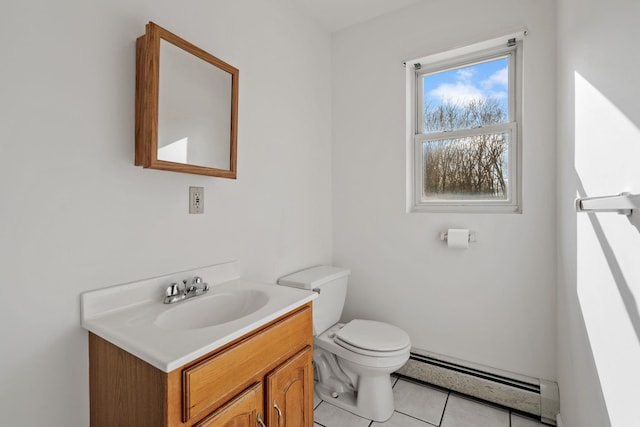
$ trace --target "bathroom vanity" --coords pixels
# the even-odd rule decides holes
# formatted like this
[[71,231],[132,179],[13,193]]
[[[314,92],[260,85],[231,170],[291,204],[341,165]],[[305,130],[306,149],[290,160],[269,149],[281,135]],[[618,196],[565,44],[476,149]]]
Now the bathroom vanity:
[[[90,407],[91,426],[230,426],[309,427],[313,426],[312,313],[311,303],[316,294],[275,285],[254,283],[238,279],[213,284],[210,295],[195,298],[202,307],[215,307],[215,301],[222,298],[227,306],[235,304],[231,295],[241,295],[238,304],[227,313],[240,313],[239,318],[228,320],[229,314],[212,314],[187,301],[168,308],[157,295],[167,281],[166,277],[133,284],[123,285],[82,294],[82,324],[89,332]],[[241,306],[251,306],[259,293],[260,306],[253,311],[243,312]],[[199,319],[180,320],[183,312]],[[205,280],[207,272],[198,272]],[[152,301],[145,296],[155,295]]]

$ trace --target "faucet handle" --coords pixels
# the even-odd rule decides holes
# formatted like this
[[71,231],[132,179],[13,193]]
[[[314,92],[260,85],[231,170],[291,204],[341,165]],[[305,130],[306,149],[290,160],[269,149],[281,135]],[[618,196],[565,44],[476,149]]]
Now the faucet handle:
[[192,292],[196,295],[201,295],[209,291],[209,287],[208,283],[204,282],[202,278],[198,276],[196,276],[192,278],[191,285],[188,290]]
[[198,294],[201,294],[208,291],[209,289],[209,285],[205,282],[204,282],[202,278],[198,276],[194,276],[192,279],[190,288],[189,289],[194,291]]
[[166,292],[166,296],[170,297],[173,296],[179,295],[181,292],[180,285],[177,283],[173,282],[167,287]]

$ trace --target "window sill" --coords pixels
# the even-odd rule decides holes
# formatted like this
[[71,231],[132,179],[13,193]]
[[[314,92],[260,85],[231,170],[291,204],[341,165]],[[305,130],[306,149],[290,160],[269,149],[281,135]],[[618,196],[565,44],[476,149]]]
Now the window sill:
[[520,206],[516,205],[485,205],[455,204],[437,204],[424,205],[413,205],[408,208],[407,213],[436,213],[485,214],[521,214],[522,210]]

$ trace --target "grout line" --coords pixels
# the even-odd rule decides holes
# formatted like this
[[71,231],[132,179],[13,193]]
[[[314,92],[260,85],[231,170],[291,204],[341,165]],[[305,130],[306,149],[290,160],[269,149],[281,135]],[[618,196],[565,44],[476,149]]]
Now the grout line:
[[314,427],[317,423],[317,425],[323,427],[328,427],[316,421],[315,422],[315,417],[314,419]]
[[399,376],[395,375],[395,378],[392,385],[392,388],[396,386],[395,385],[399,382],[397,381],[401,378]]
[[[342,411],[353,415],[354,416],[364,420],[367,421],[373,422],[373,421],[367,418],[365,418],[348,410],[332,404],[330,401],[323,400],[322,399],[321,404],[325,404],[337,409],[338,411]],[[314,408],[314,423],[315,421],[315,410],[318,407]],[[326,427],[333,427],[331,426],[323,426]],[[320,405],[319,403],[318,408]]]
[[396,410],[394,413],[398,413],[408,417],[416,420],[422,423],[426,424],[430,426],[439,427],[438,425],[435,425],[425,420],[412,415],[406,413],[401,411]]
[[451,393],[449,391],[447,394],[447,399],[446,397],[445,403],[438,426],[441,426],[444,418],[444,415],[446,411],[448,403],[449,398],[451,395]]

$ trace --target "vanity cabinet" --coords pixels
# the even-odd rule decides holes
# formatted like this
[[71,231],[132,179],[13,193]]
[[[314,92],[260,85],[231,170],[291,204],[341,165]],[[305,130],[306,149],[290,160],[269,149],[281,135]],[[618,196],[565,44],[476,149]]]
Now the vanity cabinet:
[[277,319],[171,372],[164,372],[94,334],[89,334],[91,426],[138,426],[229,427],[260,426],[262,421],[267,427],[311,427],[313,422],[312,317],[311,303],[307,303]]

